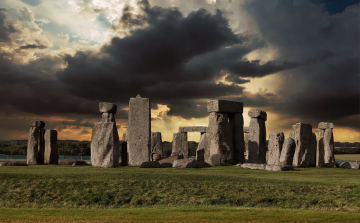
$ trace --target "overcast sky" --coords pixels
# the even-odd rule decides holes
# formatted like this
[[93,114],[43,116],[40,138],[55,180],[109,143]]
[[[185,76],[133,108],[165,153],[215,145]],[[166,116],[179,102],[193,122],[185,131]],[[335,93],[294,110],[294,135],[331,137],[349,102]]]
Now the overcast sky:
[[[138,95],[150,98],[152,105],[152,131],[162,131],[163,140],[172,141],[172,134],[178,131],[179,126],[208,124],[208,115],[205,103],[212,98],[244,102],[244,124],[249,125],[248,109],[260,108],[268,113],[267,133],[283,131],[287,137],[293,123],[303,122],[312,124],[314,133],[320,121],[334,122],[334,141],[360,141],[360,91],[359,52],[360,48],[359,0],[222,0],[165,0],[133,1],[71,0],[67,1],[53,0],[0,0],[0,139],[27,139],[30,120],[39,119],[46,121],[46,128],[58,129],[60,139],[90,140],[93,123],[101,119],[97,104],[103,101],[116,103],[119,107],[116,116],[120,138],[125,130],[129,98]],[[189,139],[198,141],[200,135],[190,134]]]

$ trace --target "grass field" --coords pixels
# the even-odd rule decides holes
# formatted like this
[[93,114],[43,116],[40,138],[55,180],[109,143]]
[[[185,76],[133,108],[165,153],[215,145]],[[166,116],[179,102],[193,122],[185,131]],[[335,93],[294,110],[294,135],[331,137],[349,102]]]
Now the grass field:
[[341,160],[356,161],[360,161],[360,154],[336,154],[335,157],[336,160]]
[[189,221],[193,219],[209,219],[215,222],[229,222],[239,220],[258,222],[267,222],[263,220],[268,216],[271,222],[289,221],[308,222],[319,222],[319,216],[324,216],[323,221],[330,216],[327,222],[353,221],[360,218],[360,170],[349,169],[304,168],[286,172],[272,172],[260,170],[251,170],[233,166],[223,166],[199,169],[143,169],[136,167],[123,167],[106,169],[87,166],[73,166],[40,165],[24,167],[0,167],[0,221],[12,220],[45,221],[58,216],[59,221],[67,222],[72,221],[101,221],[101,215],[110,222],[117,218],[129,221],[144,221],[153,215],[155,220]]

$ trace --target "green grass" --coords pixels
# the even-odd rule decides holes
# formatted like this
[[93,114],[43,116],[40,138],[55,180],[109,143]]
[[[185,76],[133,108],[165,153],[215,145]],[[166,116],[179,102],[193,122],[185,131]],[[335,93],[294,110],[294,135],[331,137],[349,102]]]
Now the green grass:
[[335,157],[336,160],[340,160],[355,161],[360,161],[360,154],[336,154]]

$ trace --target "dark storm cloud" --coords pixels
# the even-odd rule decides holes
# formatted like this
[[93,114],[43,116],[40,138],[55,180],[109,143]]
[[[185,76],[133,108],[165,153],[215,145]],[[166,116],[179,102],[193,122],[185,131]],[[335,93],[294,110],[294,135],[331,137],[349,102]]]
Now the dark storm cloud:
[[30,49],[45,49],[48,47],[43,45],[28,44],[28,45],[21,46],[19,49],[23,50]]

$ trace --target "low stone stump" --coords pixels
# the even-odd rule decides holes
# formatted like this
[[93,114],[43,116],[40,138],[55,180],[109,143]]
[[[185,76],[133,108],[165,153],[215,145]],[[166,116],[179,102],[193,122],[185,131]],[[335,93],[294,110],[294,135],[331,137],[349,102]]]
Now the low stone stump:
[[154,153],[153,155],[152,153],[152,161],[157,161],[161,159],[161,154]]
[[279,165],[265,164],[249,163],[245,163],[238,166],[245,168],[257,170],[277,171],[284,171],[293,170],[293,167],[290,165]]
[[331,168],[339,168],[340,167],[338,163],[336,162],[331,162],[329,163],[325,163],[320,165],[320,167]]
[[243,163],[245,164],[241,164],[240,167],[251,169],[265,170],[266,166],[266,164],[249,163],[248,163]]
[[59,159],[58,164],[63,165],[71,165],[75,164],[76,165],[89,165],[85,162],[87,161],[73,159],[71,158],[67,158],[69,159],[60,160]]
[[187,158],[189,159],[178,159],[174,160],[173,165],[174,168],[196,168],[197,166],[197,161],[193,159]]
[[5,161],[7,162],[0,162],[0,166],[29,166],[25,163],[15,162],[11,162]]
[[181,155],[177,156],[171,156],[158,160],[158,161],[161,165],[165,164],[163,165],[171,164],[171,167],[174,161],[175,160],[179,159],[183,159],[184,157]]
[[360,169],[360,162],[356,161],[352,162],[343,162],[340,166],[340,168],[353,169]]
[[140,167],[141,168],[161,168],[161,164],[159,162],[155,161],[151,161],[147,162],[143,162]]

